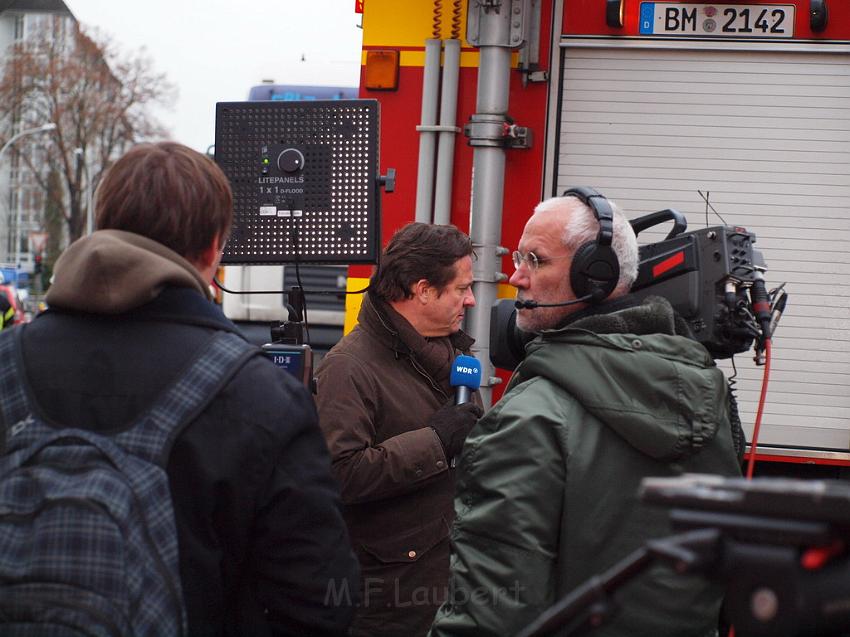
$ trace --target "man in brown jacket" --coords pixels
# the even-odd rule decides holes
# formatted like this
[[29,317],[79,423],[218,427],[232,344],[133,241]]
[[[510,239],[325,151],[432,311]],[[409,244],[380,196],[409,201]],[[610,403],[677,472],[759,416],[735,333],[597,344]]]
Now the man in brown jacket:
[[482,412],[477,392],[472,403],[456,405],[450,381],[451,365],[456,355],[467,352],[474,341],[460,330],[466,308],[476,305],[472,290],[472,246],[469,238],[454,227],[414,223],[399,230],[390,241],[373,276],[358,317],[359,324],[325,356],[317,371],[319,420],[332,455],[333,469],[340,484],[346,522],[362,568],[361,604],[351,634],[359,636],[414,637],[425,635],[441,602],[445,600],[449,561],[449,531],[453,517],[454,473],[452,459],[460,453],[464,439]]

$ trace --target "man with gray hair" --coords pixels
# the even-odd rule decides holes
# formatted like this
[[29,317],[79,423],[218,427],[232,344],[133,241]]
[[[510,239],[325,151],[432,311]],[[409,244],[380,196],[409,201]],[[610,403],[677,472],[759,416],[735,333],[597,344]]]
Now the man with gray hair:
[[[638,254],[636,236],[619,208],[591,188],[577,188],[539,204],[527,223],[513,259],[516,270],[509,281],[517,289],[518,327],[535,333],[500,402],[479,421],[468,437],[459,464],[449,594],[432,627],[431,635],[514,635],[532,623],[544,610],[590,578],[610,568],[652,538],[670,534],[666,511],[653,509],[640,502],[636,493],[644,476],[674,476],[686,472],[741,475],[731,433],[726,380],[705,348],[690,337],[687,326],[663,297],[636,299],[629,292],[637,274]],[[617,613],[589,635],[676,637],[716,635],[722,590],[700,579],[678,576],[662,565],[648,570],[617,592]]]

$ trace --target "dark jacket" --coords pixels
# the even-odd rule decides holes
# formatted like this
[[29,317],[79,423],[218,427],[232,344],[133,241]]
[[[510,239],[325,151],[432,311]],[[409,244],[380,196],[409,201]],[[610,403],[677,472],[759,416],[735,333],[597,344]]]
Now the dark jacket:
[[[603,308],[561,329],[545,331],[526,347],[527,354],[498,404],[480,420],[466,441],[458,472],[457,517],[453,538],[452,598],[439,611],[431,635],[499,636],[515,634],[536,620],[544,610],[590,578],[610,568],[651,539],[672,534],[667,511],[640,503],[637,494],[642,477],[673,476],[685,472],[740,476],[740,470],[732,439],[726,380],[702,345],[677,333],[677,320],[668,301],[652,296],[640,305],[607,314]],[[658,565],[617,592],[619,613],[592,636],[691,637],[715,633],[722,590],[700,578],[678,576],[666,567]]]
[[453,517],[454,473],[434,430],[427,425],[428,418],[455,395],[449,384],[450,365],[457,353],[466,352],[474,341],[461,332],[442,338],[424,338],[391,307],[366,295],[358,317],[359,324],[325,356],[317,371],[319,420],[333,459],[333,470],[340,484],[346,522],[362,568],[362,605],[354,621],[355,635],[414,637],[425,634],[445,594],[448,572],[448,534]]
[[[181,578],[191,635],[343,635],[352,615],[351,600],[341,598],[329,604],[328,591],[351,579],[353,593],[359,573],[339,510],[338,494],[310,395],[297,382],[262,356],[255,356],[222,388],[218,396],[177,437],[167,467],[177,524]],[[22,330],[27,382],[46,421],[99,431],[122,427],[143,410],[169,385],[214,330],[238,331],[208,299],[209,292],[195,269],[177,254],[144,237],[125,232],[100,231],[70,246],[57,263],[56,278],[47,298],[50,308]]]

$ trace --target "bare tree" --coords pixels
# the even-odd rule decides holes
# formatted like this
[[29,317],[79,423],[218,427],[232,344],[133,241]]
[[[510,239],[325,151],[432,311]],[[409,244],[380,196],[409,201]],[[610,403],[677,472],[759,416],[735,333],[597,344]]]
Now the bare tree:
[[54,18],[34,35],[13,45],[5,57],[0,78],[0,117],[27,123],[55,122],[57,127],[49,142],[43,145],[43,154],[17,152],[48,197],[56,197],[57,189],[48,187],[48,177],[51,169],[59,171],[63,184],[62,201],[56,202],[62,211],[71,241],[82,235],[86,224],[86,191],[93,192],[105,170],[133,143],[165,137],[166,132],[149,112],[154,104],[169,106],[177,93],[164,75],[153,73],[150,60],[141,52],[123,56],[108,38],[96,33],[89,37],[74,20]]

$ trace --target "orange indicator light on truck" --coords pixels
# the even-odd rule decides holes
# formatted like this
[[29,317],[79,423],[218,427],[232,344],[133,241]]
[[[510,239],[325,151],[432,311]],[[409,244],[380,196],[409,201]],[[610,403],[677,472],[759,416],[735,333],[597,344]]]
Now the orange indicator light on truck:
[[387,49],[389,50],[372,50],[366,52],[366,57],[364,79],[365,88],[371,90],[394,90],[398,89],[399,67],[399,50]]

